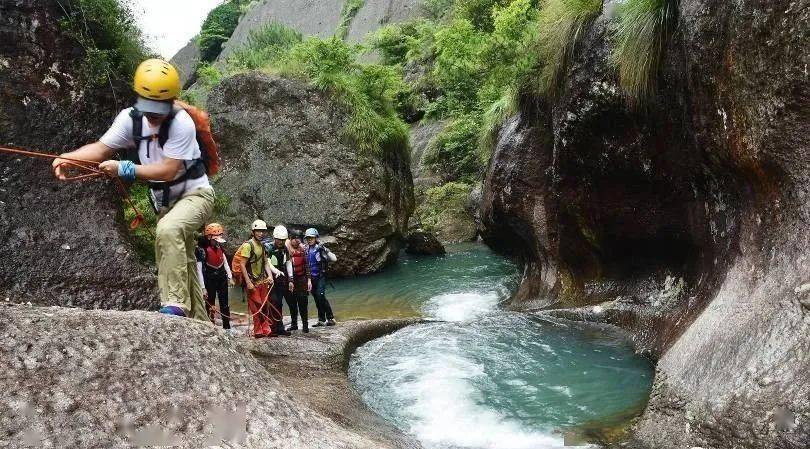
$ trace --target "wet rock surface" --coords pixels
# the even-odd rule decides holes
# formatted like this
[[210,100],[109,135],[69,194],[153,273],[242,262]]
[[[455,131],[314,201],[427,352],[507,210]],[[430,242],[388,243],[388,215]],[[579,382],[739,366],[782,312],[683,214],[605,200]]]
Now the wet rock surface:
[[231,244],[246,239],[250,223],[259,216],[272,226],[279,222],[300,230],[315,226],[338,257],[338,261],[330,265],[330,272],[339,276],[372,273],[394,261],[403,244],[409,218],[414,206],[412,181],[408,161],[400,157],[401,152],[392,151],[381,157],[362,154],[342,139],[342,131],[347,118],[346,111],[337,105],[324,93],[301,82],[274,77],[259,73],[248,73],[226,79],[212,91],[208,104],[214,131],[220,142],[224,167],[223,174],[214,182],[219,194],[229,198],[229,203],[219,215],[231,234]]
[[[105,181],[57,182],[50,172],[50,161],[0,154],[0,266],[0,300],[29,301],[33,303],[121,309],[157,307],[156,278],[152,271],[139,263],[128,241],[126,226],[116,219],[120,195],[112,184]],[[97,140],[131,98],[128,85],[114,80],[104,87],[89,86],[79,74],[85,55],[79,43],[64,34],[58,22],[64,15],[59,5],[30,0],[0,2],[0,145],[57,154]]]
[[[365,408],[348,384],[345,372],[347,357],[357,345],[408,324],[405,320],[349,322],[305,336],[259,340],[235,337],[208,323],[164,316],[151,312],[84,311],[76,309],[9,306],[0,308],[0,351],[5,367],[0,374],[4,392],[0,407],[0,447],[37,447],[112,448],[159,444],[190,448],[213,445],[240,448],[410,448],[418,446]],[[39,334],[37,340],[29,338],[33,329]]]
[[805,306],[810,252],[809,149],[807,53],[809,11],[807,1],[747,1],[738,6],[700,0],[681,1],[678,28],[666,48],[657,97],[645,112],[630,110],[623,101],[609,61],[608,17],[599,17],[588,30],[570,67],[561,94],[550,102],[524,97],[520,112],[503,127],[487,176],[482,205],[482,235],[491,246],[525,260],[525,277],[512,307],[523,309],[557,309],[555,315],[617,324],[631,330],[640,349],[659,360],[650,403],[637,426],[634,446],[656,448],[792,448],[807,447],[810,436],[810,324]]
[[442,255],[446,252],[444,247],[434,234],[432,233],[421,230],[417,230],[410,233],[407,238],[405,251],[410,254],[421,255]]

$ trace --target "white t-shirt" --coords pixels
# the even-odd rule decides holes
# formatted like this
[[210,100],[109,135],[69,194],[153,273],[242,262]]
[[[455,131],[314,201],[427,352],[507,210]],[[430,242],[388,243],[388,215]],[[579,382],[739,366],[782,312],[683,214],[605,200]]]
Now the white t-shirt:
[[[192,161],[201,157],[201,152],[196,137],[196,128],[192,119],[186,111],[179,111],[174,118],[169,130],[169,134],[164,148],[156,141],[142,140],[138,152],[141,164],[147,165],[161,162],[166,157],[186,161]],[[110,128],[100,139],[102,143],[115,150],[124,150],[134,147],[133,130],[133,121],[129,114],[132,108],[128,108],[121,111]],[[189,180],[171,187],[170,194],[170,202],[176,201],[183,193],[210,186],[207,174],[198,178]],[[144,116],[142,128],[142,136],[148,137],[158,133],[160,127],[152,127]],[[162,199],[162,191],[153,191],[155,196],[156,204],[160,206]],[[175,179],[185,174],[185,169],[181,169]],[[147,144],[149,144],[149,151],[147,156]]]

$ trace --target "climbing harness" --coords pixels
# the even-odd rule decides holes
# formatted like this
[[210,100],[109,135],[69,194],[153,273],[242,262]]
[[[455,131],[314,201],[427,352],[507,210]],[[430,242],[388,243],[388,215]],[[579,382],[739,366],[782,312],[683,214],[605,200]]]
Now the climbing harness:
[[[126,187],[119,177],[108,174],[98,169],[99,162],[67,157],[45,153],[0,147],[0,153],[12,154],[34,158],[51,159],[59,159],[64,160],[56,167],[66,166],[81,171],[89,172],[87,173],[68,177],[64,180],[71,181],[76,181],[105,176],[114,180],[128,206],[134,211],[135,217],[130,224],[130,230],[134,230],[138,228],[144,219],[143,215],[135,205]],[[147,231],[153,238],[154,236],[151,230],[147,228]]]

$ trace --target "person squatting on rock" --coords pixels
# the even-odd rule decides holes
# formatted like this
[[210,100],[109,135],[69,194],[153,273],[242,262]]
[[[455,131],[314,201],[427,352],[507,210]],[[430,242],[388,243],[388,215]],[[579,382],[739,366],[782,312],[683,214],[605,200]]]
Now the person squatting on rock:
[[[202,287],[199,282],[195,260],[196,232],[211,216],[214,206],[214,192],[209,182],[202,151],[198,142],[195,122],[185,109],[175,107],[175,100],[181,91],[179,76],[175,68],[166,61],[152,59],[143,62],[136,70],[133,87],[138,96],[134,106],[120,112],[109,129],[98,141],[62,155],[66,157],[100,162],[99,169],[110,176],[118,176],[125,182],[144,181],[149,185],[152,202],[159,218],[156,229],[155,251],[162,313],[208,320],[203,300]],[[53,163],[54,175],[61,180],[68,178],[62,164],[66,160],[57,158]],[[119,152],[123,160],[111,160]]]
[[215,300],[219,300],[219,307],[223,329],[230,330],[230,314],[228,288],[232,281],[232,274],[222,245],[226,243],[223,226],[218,223],[212,223],[205,226],[204,235],[199,240],[197,251],[197,265],[199,275],[205,288],[204,293],[209,319],[215,323]]
[[244,286],[247,292],[249,310],[253,318],[254,328],[254,337],[259,338],[277,336],[271,329],[270,322],[274,314],[280,317],[281,311],[272,309],[269,293],[273,283],[273,278],[281,276],[282,272],[273,267],[269,260],[267,252],[262,242],[266,235],[268,229],[266,223],[261,220],[255,220],[251,227],[252,237],[241,245],[234,257],[234,266],[239,266],[240,281]]
[[289,306],[293,300],[289,284],[293,277],[293,267],[289,252],[286,246],[286,242],[288,238],[288,232],[285,226],[281,225],[277,225],[273,230],[272,241],[268,242],[265,247],[266,247],[271,265],[283,273],[276,280],[271,291],[272,306],[280,313],[272,315],[272,327],[274,334],[290,336],[290,332],[284,329],[283,320],[283,303],[285,298]]
[[291,324],[287,331],[294,331],[298,329],[298,316],[300,312],[302,324],[302,332],[309,333],[308,312],[308,299],[312,286],[310,275],[310,268],[304,247],[301,242],[301,235],[300,231],[291,231],[289,235],[287,246],[292,264],[293,275],[291,281],[288,286],[292,294],[292,301],[288,301],[288,305],[290,309]]
[[313,326],[318,327],[326,325],[331,326],[335,325],[334,314],[325,294],[326,286],[326,272],[329,263],[337,261],[337,256],[333,253],[318,240],[319,236],[317,229],[313,228],[308,228],[305,233],[306,244],[304,246],[304,250],[307,256],[307,261],[310,268],[311,285],[311,292],[316,304],[318,316],[318,322]]

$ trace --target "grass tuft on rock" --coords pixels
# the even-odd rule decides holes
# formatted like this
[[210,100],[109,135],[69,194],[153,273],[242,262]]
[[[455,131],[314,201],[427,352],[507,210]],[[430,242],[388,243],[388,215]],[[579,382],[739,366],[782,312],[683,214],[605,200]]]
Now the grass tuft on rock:
[[355,16],[365,3],[365,0],[346,0],[342,8],[339,24],[336,28],[335,35],[339,39],[343,40],[347,37],[350,25]]
[[618,19],[614,28],[615,45],[610,60],[618,70],[620,86],[629,104],[634,107],[640,107],[655,94],[657,82],[657,74],[667,38],[671,32],[677,17],[677,3],[673,0],[628,0],[618,7]]
[[567,67],[585,30],[597,15],[601,12],[602,0],[546,0],[540,11],[539,24],[542,31],[539,48],[540,55],[544,65],[539,78],[539,90],[543,93],[554,93],[558,88]]

